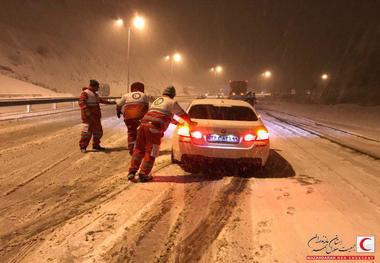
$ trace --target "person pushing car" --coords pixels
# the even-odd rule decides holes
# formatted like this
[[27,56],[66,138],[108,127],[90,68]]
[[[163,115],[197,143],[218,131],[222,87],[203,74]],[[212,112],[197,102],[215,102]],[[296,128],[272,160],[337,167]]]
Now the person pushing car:
[[191,125],[195,125],[196,123],[191,121],[189,116],[180,106],[174,98],[176,95],[176,89],[172,86],[168,86],[164,91],[161,97],[158,97],[152,104],[148,111],[142,119],[138,131],[136,145],[132,157],[129,169],[128,179],[130,180],[134,179],[138,171],[139,171],[138,175],[140,182],[146,182],[154,179],[150,173],[153,167],[156,158],[159,154],[159,150],[161,142],[161,138],[171,122],[177,123],[172,119],[175,114]]

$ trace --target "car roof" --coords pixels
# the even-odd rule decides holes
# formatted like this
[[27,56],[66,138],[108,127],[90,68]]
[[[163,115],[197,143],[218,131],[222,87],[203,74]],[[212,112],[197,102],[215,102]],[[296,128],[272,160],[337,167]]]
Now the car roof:
[[223,99],[213,98],[211,99],[196,99],[192,101],[191,105],[205,105],[203,104],[213,105],[224,106],[222,105],[229,106],[239,106],[253,108],[249,103],[242,100]]

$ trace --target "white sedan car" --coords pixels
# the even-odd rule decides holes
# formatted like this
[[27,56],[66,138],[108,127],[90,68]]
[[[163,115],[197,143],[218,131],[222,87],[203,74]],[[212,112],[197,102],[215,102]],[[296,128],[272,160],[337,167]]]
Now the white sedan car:
[[232,164],[236,167],[262,167],[266,164],[269,154],[270,147],[268,131],[253,107],[245,101],[224,99],[197,99],[192,102],[188,108],[187,111],[193,121],[197,122],[196,126],[191,128],[187,125],[179,124],[173,136],[172,163],[182,163],[185,170],[192,172],[196,172],[204,165],[210,166],[210,164],[215,163],[219,166],[221,164]]

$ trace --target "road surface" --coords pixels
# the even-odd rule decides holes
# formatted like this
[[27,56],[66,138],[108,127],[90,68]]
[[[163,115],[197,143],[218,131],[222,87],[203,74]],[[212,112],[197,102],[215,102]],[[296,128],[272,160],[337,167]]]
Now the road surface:
[[[271,155],[266,168],[243,178],[227,172],[223,174],[187,174],[179,166],[170,163],[170,134],[165,138],[153,171],[154,183],[131,183],[126,180],[127,168],[130,159],[126,147],[126,129],[123,122],[115,117],[113,107],[105,107],[103,120],[104,134],[102,144],[110,149],[106,153],[90,152],[82,155],[77,147],[81,127],[78,112],[68,112],[60,114],[0,123],[0,262],[251,262],[306,262],[307,255],[326,255],[327,248],[313,253],[310,246],[315,248],[316,241],[309,242],[316,234],[329,240],[337,236],[343,242],[335,246],[342,250],[356,243],[356,236],[362,235],[380,237],[380,163],[375,157],[351,148],[297,125],[294,119],[290,122],[270,111],[262,111],[261,114],[270,131],[271,139]],[[357,255],[355,247],[352,251],[341,252],[335,251],[329,255]],[[373,254],[378,260],[380,256],[377,251]]]

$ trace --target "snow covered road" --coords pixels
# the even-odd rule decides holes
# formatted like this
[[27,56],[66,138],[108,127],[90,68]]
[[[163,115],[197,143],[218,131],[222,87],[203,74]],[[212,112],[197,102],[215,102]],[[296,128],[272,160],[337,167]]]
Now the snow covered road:
[[[102,144],[109,148],[108,152],[80,154],[78,147],[80,128],[78,112],[68,112],[51,116],[45,116],[11,122],[0,122],[0,262],[253,262],[305,262],[308,255],[362,255],[355,250],[326,254],[325,250],[313,253],[309,242],[315,235],[326,236],[327,240],[338,236],[342,243],[335,246],[349,247],[356,243],[356,235],[380,237],[380,162],[366,153],[344,146],[348,140],[333,142],[337,134],[326,137],[326,127],[305,123],[305,119],[263,110],[261,114],[271,134],[271,155],[266,168],[252,173],[250,177],[244,178],[235,175],[189,174],[170,162],[170,133],[165,138],[152,175],[156,178],[150,183],[131,183],[126,180],[127,168],[130,158],[126,149],[126,130],[123,122],[114,117],[114,108],[105,108],[103,120],[104,135]],[[372,148],[359,142],[360,147],[376,153],[376,146]],[[380,256],[378,251],[365,255]]]

